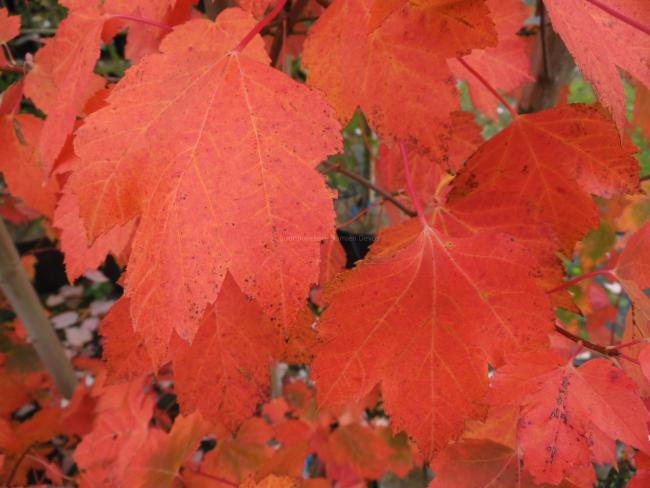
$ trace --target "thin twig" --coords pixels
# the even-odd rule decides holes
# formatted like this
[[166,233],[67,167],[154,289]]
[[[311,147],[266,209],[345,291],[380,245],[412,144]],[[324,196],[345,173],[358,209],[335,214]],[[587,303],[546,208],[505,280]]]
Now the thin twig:
[[614,357],[619,356],[622,354],[616,349],[612,349],[608,347],[599,345],[582,338],[573,334],[558,324],[556,322],[555,326],[555,330],[562,335],[577,343],[582,345],[587,348],[606,356]]
[[616,349],[618,350],[629,347],[636,346],[634,345],[646,344],[650,342],[650,338],[641,338],[643,339],[639,339],[624,343],[615,344],[607,347],[611,349]]
[[616,279],[611,275],[612,269],[608,268],[604,268],[586,273],[571,279],[552,289],[546,292],[550,294],[567,288],[583,281],[587,279],[592,278],[598,276],[603,276],[613,281]]
[[106,14],[107,19],[110,20],[114,19],[127,20],[136,22],[157,27],[162,29],[172,31],[173,27],[169,25],[159,21],[152,19],[145,18],[140,16],[128,14],[122,14],[119,13],[115,14]]
[[622,359],[624,359],[632,363],[640,366],[640,362],[636,359],[623,353],[620,353],[619,351],[618,357]]
[[0,66],[0,72],[15,73],[25,74],[26,72],[24,66],[20,65],[9,65],[5,66]]
[[361,176],[351,172],[340,166],[340,164],[334,164],[321,171],[324,173],[335,171],[352,179],[373,190],[388,201],[389,201],[407,215],[411,217],[417,216],[416,212],[407,207],[398,200],[390,193]]
[[358,220],[372,209],[379,205],[381,205],[387,200],[382,197],[382,198],[374,202],[358,212],[355,216],[348,220],[336,226],[337,229],[342,229],[352,224]]

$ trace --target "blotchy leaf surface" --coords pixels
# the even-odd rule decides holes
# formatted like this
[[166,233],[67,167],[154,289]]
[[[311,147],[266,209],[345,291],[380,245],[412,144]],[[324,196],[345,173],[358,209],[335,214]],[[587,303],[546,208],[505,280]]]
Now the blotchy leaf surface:
[[191,346],[183,351],[176,351],[174,360],[175,388],[182,410],[187,413],[197,410],[209,421],[222,423],[233,432],[246,419],[252,416],[257,406],[267,400],[270,387],[270,371],[273,353],[278,343],[278,334],[263,314],[257,303],[247,299],[239,289],[231,276],[227,275],[215,304],[208,309]]
[[548,298],[533,282],[535,261],[521,248],[502,234],[487,232],[467,238],[451,238],[432,228],[422,229],[417,218],[380,234],[368,258],[353,270],[338,276],[325,295],[330,306],[323,315],[319,326],[320,342],[313,367],[320,403],[327,405],[362,399],[376,384],[381,383],[387,411],[396,430],[402,429],[415,439],[425,456],[431,458],[434,452],[460,433],[465,420],[483,412],[478,400],[485,394],[487,381],[487,363],[498,364],[504,352],[543,343],[551,318]]
[[[527,222],[548,225],[554,232],[567,252],[591,228],[597,227],[599,220],[597,209],[591,199],[591,194],[607,198],[617,194],[632,192],[638,187],[638,164],[633,157],[634,148],[626,139],[622,145],[612,122],[592,106],[568,105],[535,114],[520,116],[508,127],[481,147],[468,161],[456,180],[448,202],[448,207],[466,222],[479,227]],[[527,219],[520,218],[523,211],[529,215]]]
[[237,8],[223,12],[215,24],[201,19],[188,22],[166,37],[161,46],[162,53],[149,56],[127,73],[109,97],[109,106],[90,116],[78,133],[75,146],[81,161],[69,182],[80,200],[81,215],[91,239],[140,215],[127,272],[126,294],[132,298],[131,311],[136,329],[149,336],[153,358],[161,360],[174,328],[183,339],[192,338],[208,304],[214,301],[228,269],[244,292],[258,299],[266,313],[282,324],[288,324],[303,304],[310,285],[318,280],[320,240],[332,234],[334,218],[330,193],[315,165],[340,148],[339,126],[331,110],[317,93],[270,68],[260,37],[256,39],[240,54],[229,52],[254,24],[254,20]]
[[615,439],[645,451],[650,448],[647,425],[650,415],[639,396],[636,386],[621,370],[605,359],[593,359],[577,369],[550,351],[515,355],[505,367],[497,370],[491,395],[494,405],[517,405],[521,407],[518,431],[518,445],[523,451],[524,466],[534,477],[536,482],[557,484],[565,477],[582,486],[590,486],[596,480],[591,462],[616,463]]
[[[610,110],[622,134],[626,123],[625,95],[621,78],[621,70],[630,74],[650,88],[650,67],[648,63],[650,56],[650,45],[647,34],[625,23],[584,0],[550,0],[545,3],[554,28],[567,46],[584,76],[592,82],[600,101]],[[650,24],[650,3],[645,0],[606,0],[606,5],[634,20],[646,25]]]

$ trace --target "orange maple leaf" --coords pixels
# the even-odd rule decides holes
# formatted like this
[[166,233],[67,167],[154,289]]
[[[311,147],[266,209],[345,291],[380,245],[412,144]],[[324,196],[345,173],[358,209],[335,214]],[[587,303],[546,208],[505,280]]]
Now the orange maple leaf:
[[504,352],[530,347],[544,342],[552,320],[548,297],[534,284],[535,260],[511,239],[499,233],[485,232],[470,237],[454,238],[430,227],[422,228],[416,218],[404,224],[381,233],[367,258],[353,270],[339,275],[326,292],[326,300],[330,305],[323,315],[319,327],[320,343],[317,347],[313,369],[320,404],[337,404],[366,395],[376,384],[381,383],[386,407],[395,429],[403,429],[413,437],[426,457],[431,458],[436,451],[459,434],[466,419],[481,415],[483,410],[478,401],[485,393],[487,385],[487,363],[498,364]]
[[[214,301],[228,269],[244,292],[258,300],[267,314],[282,324],[288,324],[302,306],[310,285],[318,280],[320,240],[331,235],[334,219],[331,196],[315,166],[323,159],[340,148],[339,126],[321,96],[268,66],[268,59],[259,36],[240,53],[231,50],[254,24],[254,19],[238,9],[225,10],[214,23],[204,20],[189,21],[164,39],[160,54],[150,55],[130,71],[109,96],[109,106],[91,115],[77,134],[74,146],[81,161],[69,179],[70,188],[79,198],[82,218],[91,239],[139,215],[140,221],[134,238],[126,279],[126,294],[132,298],[131,312],[136,330],[146,331],[154,360],[161,361],[174,328],[183,339],[191,339],[208,304]],[[300,187],[300,194],[288,189]]]

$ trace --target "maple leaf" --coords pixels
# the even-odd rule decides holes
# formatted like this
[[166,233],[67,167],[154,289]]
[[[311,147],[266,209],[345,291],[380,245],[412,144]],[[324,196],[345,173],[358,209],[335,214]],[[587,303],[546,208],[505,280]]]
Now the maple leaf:
[[[628,140],[621,142],[613,124],[595,108],[581,105],[568,105],[533,114],[520,116],[507,128],[483,145],[468,161],[456,180],[446,206],[466,223],[479,227],[509,224],[520,225],[524,222],[547,225],[559,239],[563,249],[568,253],[588,229],[598,227],[599,214],[590,194],[607,198],[617,194],[633,192],[638,186],[638,164],[632,156],[635,150]],[[517,229],[510,229],[509,233],[518,238]],[[527,213],[527,218],[522,218],[521,212]]]
[[429,488],[509,488],[514,486],[530,488],[536,485],[532,481],[529,475],[522,473],[519,464],[519,460],[515,450],[511,447],[505,446],[489,440],[476,440],[472,439],[449,445],[434,461],[432,468],[436,474],[435,479],[430,483]]
[[[584,0],[549,0],[545,4],[552,22],[553,28],[560,36],[575,59],[578,66],[586,78],[591,81],[600,101],[610,110],[622,135],[626,124],[626,110],[624,90],[620,70],[623,70],[650,88],[650,68],[647,61],[650,56],[650,47],[647,34],[623,22],[589,2]],[[632,19],[650,19],[650,4],[643,0],[612,0],[607,2],[608,6]]]
[[144,392],[144,376],[131,382],[103,387],[96,409],[96,416],[92,432],[85,436],[74,452],[74,459],[81,472],[81,479],[88,486],[124,486],[123,481],[128,468],[140,448],[146,441],[149,435],[149,423],[152,415],[155,399]]
[[228,273],[214,305],[208,308],[191,346],[184,348],[175,348],[173,361],[176,390],[181,408],[184,412],[200,411],[205,419],[215,422],[221,422],[232,431],[253,414],[257,406],[268,398],[270,387],[270,370],[273,352],[277,349],[278,337],[277,331],[265,317],[257,304],[247,299],[240,290],[232,277]]
[[[496,86],[508,94],[528,81],[533,81],[530,71],[530,44],[528,40],[516,34],[530,14],[529,8],[519,0],[486,0],[494,21],[500,42],[496,47],[483,50],[473,50],[471,54],[464,57],[465,61],[485,78],[491,86]],[[489,117],[496,118],[498,105],[497,100],[474,75],[470,73],[455,59],[450,59],[448,62],[452,71],[456,77],[467,81],[471,100],[476,108]]]
[[143,488],[158,488],[164,486],[173,486],[173,482],[181,467],[188,457],[196,451],[209,426],[201,417],[199,413],[194,413],[186,417],[180,416],[176,417],[171,431],[167,434],[159,430],[154,431],[156,435],[150,435],[145,443],[141,446],[137,455],[132,461],[126,474],[124,486],[135,486]]
[[42,159],[43,170],[46,177],[51,173],[56,159],[63,147],[68,136],[73,130],[76,117],[89,97],[103,86],[104,82],[102,78],[92,73],[100,53],[100,40],[104,19],[97,8],[90,2],[83,7],[71,11],[66,19],[60,23],[55,37],[48,41],[36,54],[34,61],[34,67],[25,78],[25,94],[42,110],[48,114],[38,144]]
[[533,475],[536,482],[558,484],[564,477],[582,486],[591,486],[596,479],[591,462],[615,464],[616,460],[615,440],[646,451],[650,448],[647,425],[650,415],[639,396],[636,386],[622,371],[606,359],[593,359],[578,368],[550,351],[514,355],[503,368],[497,369],[491,403],[498,405],[517,405],[521,407],[518,429],[518,446],[523,452],[524,467]]
[[[310,284],[317,282],[320,238],[330,236],[334,219],[330,194],[315,167],[323,159],[340,148],[339,126],[319,94],[270,68],[259,36],[240,54],[231,49],[255,23],[252,18],[237,8],[224,11],[214,23],[204,20],[189,21],[164,39],[160,54],[151,55],[128,72],[109,97],[109,106],[89,116],[75,139],[75,149],[81,160],[70,178],[71,189],[79,198],[82,218],[91,239],[140,215],[127,269],[126,294],[132,298],[131,309],[135,329],[148,336],[156,362],[162,358],[173,329],[184,339],[191,339],[208,304],[213,302],[228,269],[244,292],[258,300],[267,314],[287,325],[302,306]],[[300,195],[288,190],[296,185],[302,188]]]
[[328,479],[337,479],[336,472],[346,468],[353,471],[358,476],[362,478],[379,479],[384,472],[392,451],[380,436],[371,428],[355,423],[348,425],[340,426],[328,437],[327,442],[318,449],[318,454],[327,464]]
[[308,72],[308,83],[324,91],[341,121],[347,122],[358,106],[363,111],[372,127],[383,137],[405,140],[437,153],[449,122],[449,114],[459,107],[453,78],[446,66],[445,58],[467,53],[470,49],[486,47],[495,43],[497,37],[483,0],[463,0],[456,2],[388,2],[388,10],[378,15],[380,20],[371,20],[373,9],[382,7],[385,3],[372,0],[335,0],[311,28],[304,48],[303,63]]
[[118,225],[98,238],[91,246],[87,245],[85,230],[79,215],[79,205],[76,195],[64,192],[58,202],[54,217],[53,226],[61,230],[60,241],[61,250],[64,254],[65,258],[66,275],[71,283],[87,271],[98,268],[105,260],[108,254],[112,254],[119,262],[125,262],[128,255],[129,246],[136,226],[134,220],[123,225]]
[[4,44],[8,42],[18,35],[20,31],[20,16],[10,16],[8,10],[4,8],[0,8],[0,45]]
[[[273,434],[271,427],[260,418],[254,417],[244,422],[234,437],[230,438],[226,437],[219,440],[215,449],[207,453],[200,467],[202,472],[226,480],[231,483],[240,483],[255,474],[262,464],[272,454],[272,449],[267,445]],[[192,476],[191,472],[187,472],[185,476],[186,486],[199,488],[205,486],[205,478],[197,475]]]
[[381,383],[386,409],[396,430],[402,429],[415,439],[424,455],[430,459],[434,452],[460,433],[465,419],[481,415],[482,411],[478,401],[486,391],[487,363],[498,364],[504,352],[544,342],[551,320],[548,298],[533,282],[535,261],[510,238],[490,231],[466,238],[453,238],[429,227],[423,228],[416,218],[404,224],[381,233],[367,258],[353,270],[339,275],[325,293],[330,306],[323,315],[319,327],[320,344],[316,349],[313,373],[318,386],[319,402],[324,405],[337,404],[366,395],[376,384]]
[[[124,25],[124,20],[112,19],[112,14],[144,13],[152,16],[148,21],[171,18],[178,22],[189,19],[191,0],[132,1],[112,0],[107,2],[66,0],[63,4],[69,9],[67,18],[59,24],[56,34],[36,54],[33,68],[26,77],[26,96],[32,99],[36,105],[48,115],[39,142],[45,176],[50,174],[67,138],[73,131],[76,117],[90,97],[104,86],[104,78],[93,73],[100,51],[100,39],[107,43]],[[129,54],[136,58],[144,53],[154,51],[163,34],[160,27],[131,26]],[[180,11],[186,11],[186,16],[179,15],[174,8],[176,4]]]
[[59,189],[58,183],[53,179],[49,179],[46,184],[39,184],[42,180],[41,158],[37,145],[44,123],[36,117],[28,114],[12,115],[0,115],[0,145],[3,150],[3,156],[0,160],[0,169],[10,192],[15,196],[21,198],[26,204],[47,217],[52,216],[56,202],[56,195]]

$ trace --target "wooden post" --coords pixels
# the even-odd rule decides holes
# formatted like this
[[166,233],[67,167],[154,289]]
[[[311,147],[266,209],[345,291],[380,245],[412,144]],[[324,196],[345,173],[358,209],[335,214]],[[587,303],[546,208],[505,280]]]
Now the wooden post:
[[3,220],[0,218],[0,288],[12,306],[16,314],[22,322],[39,357],[52,377],[54,382],[65,398],[70,398],[74,391],[77,381],[74,370],[63,349],[50,323],[45,314],[39,299],[27,276],[15,247]]

